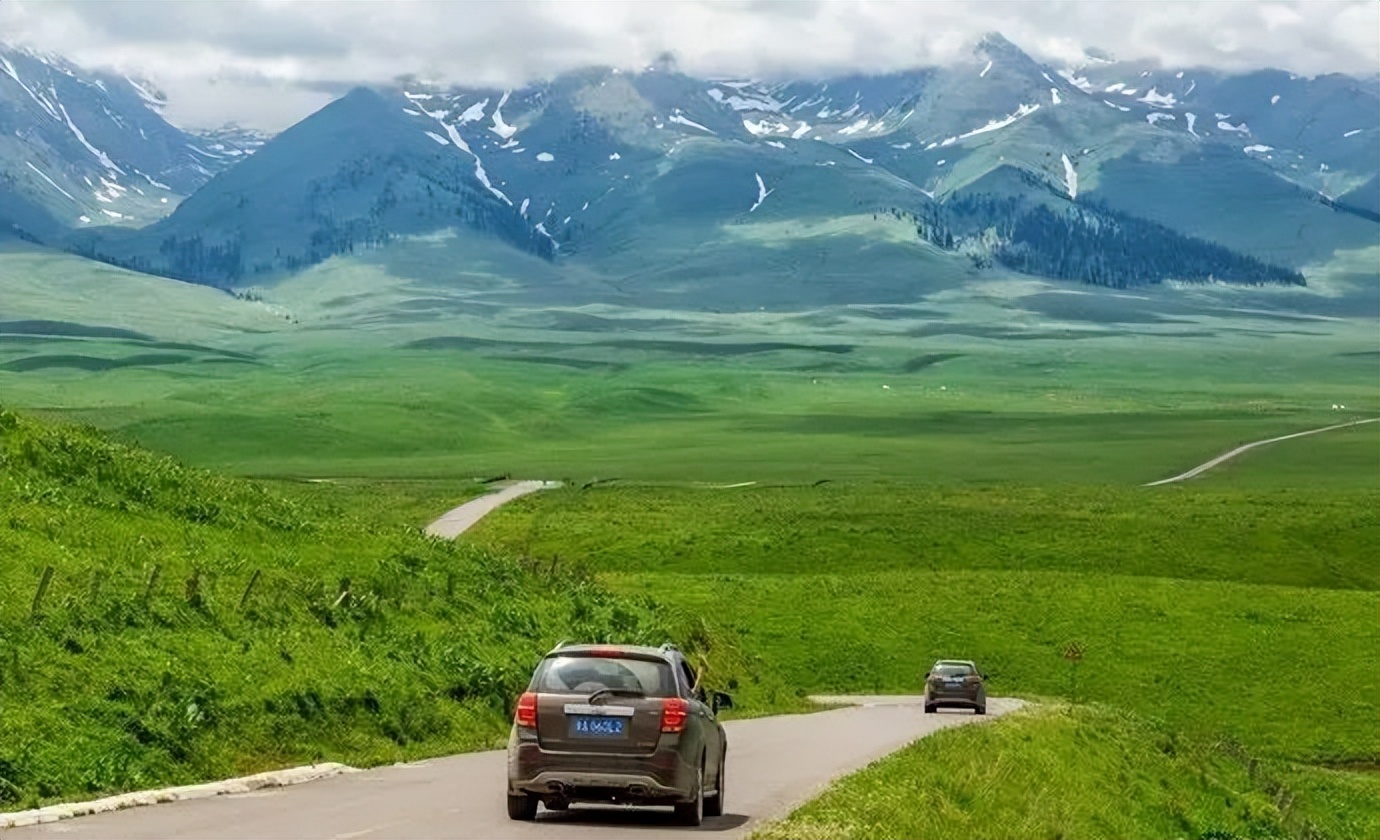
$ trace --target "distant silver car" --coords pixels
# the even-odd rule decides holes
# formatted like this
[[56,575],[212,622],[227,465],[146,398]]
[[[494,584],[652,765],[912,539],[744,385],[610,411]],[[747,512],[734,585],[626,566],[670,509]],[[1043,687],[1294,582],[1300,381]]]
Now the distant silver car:
[[936,662],[925,675],[924,711],[931,714],[941,707],[971,708],[975,714],[982,715],[986,714],[987,698],[985,683],[987,675],[981,672],[973,661],[940,659]]

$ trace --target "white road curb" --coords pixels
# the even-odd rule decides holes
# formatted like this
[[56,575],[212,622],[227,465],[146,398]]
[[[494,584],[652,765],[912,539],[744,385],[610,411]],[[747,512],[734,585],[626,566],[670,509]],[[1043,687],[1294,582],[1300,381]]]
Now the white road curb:
[[304,783],[350,772],[357,772],[356,768],[337,763],[324,763],[261,773],[249,776],[208,783],[121,794],[81,803],[65,803],[19,812],[0,813],[0,830],[51,822],[74,817],[162,803],[207,798],[230,794],[240,794],[263,788],[280,787]]

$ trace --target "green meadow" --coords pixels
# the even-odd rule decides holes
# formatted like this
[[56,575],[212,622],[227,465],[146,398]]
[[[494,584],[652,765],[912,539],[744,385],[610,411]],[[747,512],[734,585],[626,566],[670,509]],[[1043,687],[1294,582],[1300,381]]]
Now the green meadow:
[[[575,305],[573,289],[495,251],[457,268],[444,238],[432,248],[331,261],[289,281],[239,296],[159,281],[17,246],[1,247],[0,390],[5,406],[7,520],[0,522],[0,577],[6,712],[0,769],[7,805],[222,775],[315,757],[370,763],[491,745],[504,724],[505,698],[540,647],[567,635],[675,639],[707,657],[715,678],[738,693],[743,715],[799,709],[807,692],[916,692],[924,667],[938,656],[974,657],[994,674],[992,692],[1038,701],[1028,716],[931,738],[847,781],[767,836],[925,836],[953,826],[979,836],[1134,836],[1372,836],[1380,817],[1374,772],[1380,754],[1380,423],[1259,447],[1186,484],[1144,487],[1246,442],[1380,415],[1378,322],[1364,313],[1374,291],[1355,280],[1357,256],[1309,272],[1311,292],[1208,288],[1092,292],[1015,277],[943,278],[907,304],[775,308],[714,312],[654,301]],[[417,528],[502,477],[562,480],[566,486],[514,502],[453,546],[423,539]],[[1085,753],[1144,793],[1133,810],[1086,794]],[[1035,754],[1068,783],[1035,795],[1011,772]],[[892,791],[930,786],[935,776],[950,780],[942,796],[907,809]],[[255,568],[276,577],[271,599],[240,601]],[[42,608],[30,606],[46,566],[59,570]],[[126,443],[176,457],[190,469],[122,448]],[[336,603],[347,577],[360,597]],[[165,587],[142,596],[156,567]],[[78,695],[75,717],[53,710]],[[970,746],[999,771],[973,764]]]

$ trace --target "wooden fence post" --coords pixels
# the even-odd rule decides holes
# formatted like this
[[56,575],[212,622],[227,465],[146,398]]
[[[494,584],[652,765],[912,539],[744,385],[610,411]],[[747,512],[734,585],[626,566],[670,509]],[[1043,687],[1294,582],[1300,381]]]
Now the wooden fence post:
[[239,610],[243,612],[247,603],[251,593],[259,579],[261,574],[261,570],[256,568],[253,572],[245,588],[239,603]]
[[147,581],[142,597],[141,602],[142,606],[147,607],[160,576],[161,572],[161,564],[155,564]]
[[36,618],[38,615],[55,571],[53,565],[47,565],[43,572],[31,606],[31,618]]

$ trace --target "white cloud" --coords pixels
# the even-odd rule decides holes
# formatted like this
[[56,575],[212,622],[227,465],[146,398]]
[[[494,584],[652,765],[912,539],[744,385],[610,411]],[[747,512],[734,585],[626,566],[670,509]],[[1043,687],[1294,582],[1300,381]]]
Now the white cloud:
[[1192,0],[1130,0],[1115,3],[1066,0],[923,3],[847,0],[780,3],[757,0],[667,0],[663,2],[534,2],[530,0],[453,3],[337,2],[333,0],[245,0],[236,3],[82,2],[75,0],[6,0],[0,4],[0,34],[63,54],[81,64],[143,72],[171,94],[170,117],[191,124],[214,124],[232,118],[276,129],[318,106],[348,83],[387,81],[406,72],[461,83],[511,86],[589,64],[639,68],[668,50],[691,73],[769,76],[886,71],[962,58],[984,31],[999,31],[1033,55],[1059,61],[1076,60],[1086,46],[1100,47],[1123,59],[1156,58],[1168,65],[1248,69],[1271,66],[1307,75],[1337,71],[1370,74],[1380,65],[1380,5],[1370,0],[1293,0],[1203,3]]

